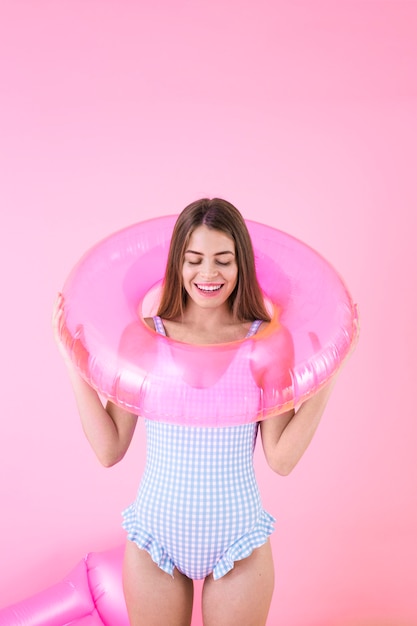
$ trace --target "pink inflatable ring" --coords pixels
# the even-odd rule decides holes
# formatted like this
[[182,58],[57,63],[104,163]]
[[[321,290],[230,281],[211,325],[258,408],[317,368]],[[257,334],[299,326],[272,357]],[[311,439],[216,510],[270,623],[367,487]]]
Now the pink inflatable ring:
[[[258,277],[272,316],[272,323],[251,338],[235,342],[212,345],[189,345],[159,335],[145,324],[143,317],[154,313],[158,287],[163,279],[171,235],[177,216],[166,216],[135,224],[108,237],[88,251],[73,269],[63,288],[64,310],[59,331],[64,346],[83,377],[105,398],[136,414],[173,423],[200,426],[230,426],[264,419],[296,406],[328,382],[338,369],[354,345],[358,330],[356,308],[340,276],[319,254],[300,241],[276,229],[251,221],[246,222],[253,242]],[[226,398],[219,395],[216,384],[235,359],[245,359],[259,390],[259,409],[256,415],[244,392]],[[180,400],[170,401],[170,386],[174,390],[180,380],[185,390]]]

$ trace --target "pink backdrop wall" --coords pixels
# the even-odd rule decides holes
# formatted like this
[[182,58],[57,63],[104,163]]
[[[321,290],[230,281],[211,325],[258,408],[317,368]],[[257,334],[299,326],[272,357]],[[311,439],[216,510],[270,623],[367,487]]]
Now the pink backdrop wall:
[[16,601],[60,579],[87,551],[104,549],[123,542],[119,511],[134,497],[145,455],[142,426],[124,462],[110,471],[100,468],[83,437],[66,375],[52,337],[49,319],[55,295],[71,267],[86,248],[114,230],[148,217],[177,212],[196,197],[220,195],[234,202],[246,216],[286,230],[321,251],[343,275],[360,307],[363,333],[356,351],[344,370],[314,442],[293,474],[283,479],[268,471],[259,449],[255,459],[266,508],[279,518],[273,542],[278,581],[269,623],[290,626],[331,626],[359,621],[399,625],[417,624],[417,481],[416,458],[417,424],[413,399],[416,369],[416,207],[417,3],[401,1],[299,1],[243,0],[118,2],[114,0],[0,1],[0,42],[2,63],[0,80],[1,320],[2,331],[0,453],[0,607]]

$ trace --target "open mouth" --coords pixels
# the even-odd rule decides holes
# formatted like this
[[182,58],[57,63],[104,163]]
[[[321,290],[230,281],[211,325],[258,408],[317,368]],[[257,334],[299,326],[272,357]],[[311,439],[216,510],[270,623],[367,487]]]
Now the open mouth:
[[199,291],[203,293],[210,294],[217,292],[223,287],[223,284],[199,284],[195,283],[195,285]]

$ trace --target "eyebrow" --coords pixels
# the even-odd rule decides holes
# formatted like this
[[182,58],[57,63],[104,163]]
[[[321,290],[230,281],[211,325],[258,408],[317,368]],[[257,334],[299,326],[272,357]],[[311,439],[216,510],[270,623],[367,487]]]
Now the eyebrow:
[[[225,250],[227,251],[221,251],[214,254],[214,256],[218,256],[228,254],[230,254],[234,256],[234,253],[231,251]],[[185,251],[185,254],[189,253],[201,256],[203,256],[203,253],[189,249]]]

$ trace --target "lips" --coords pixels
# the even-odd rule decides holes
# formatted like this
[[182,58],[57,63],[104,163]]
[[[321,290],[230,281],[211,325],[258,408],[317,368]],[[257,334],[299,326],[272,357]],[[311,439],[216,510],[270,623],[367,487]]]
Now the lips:
[[206,283],[202,284],[202,283],[199,284],[195,283],[195,285],[200,292],[209,294],[218,292],[223,286],[223,284]]

